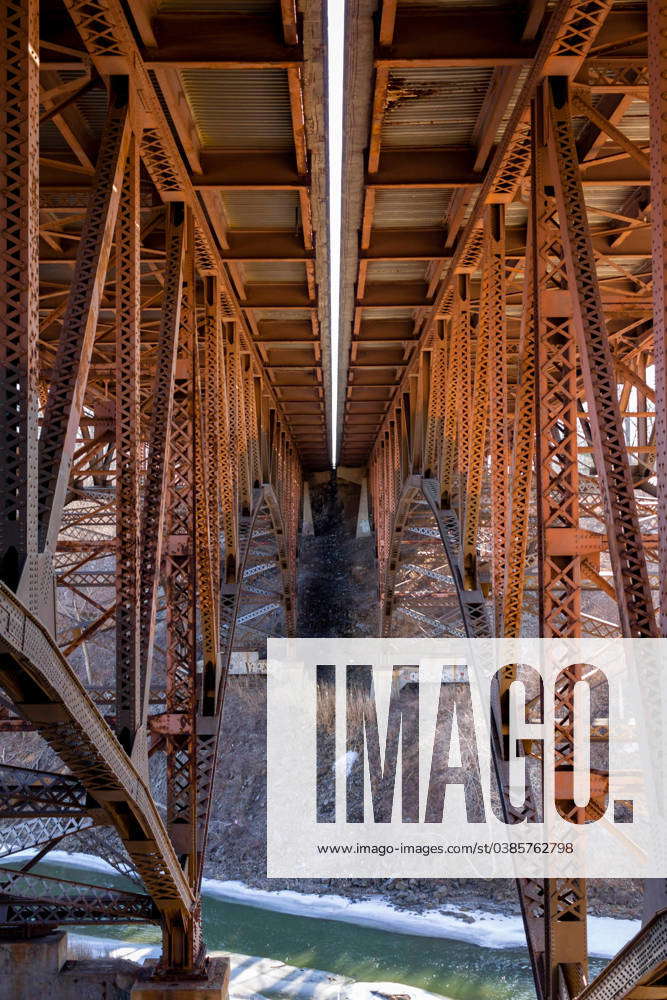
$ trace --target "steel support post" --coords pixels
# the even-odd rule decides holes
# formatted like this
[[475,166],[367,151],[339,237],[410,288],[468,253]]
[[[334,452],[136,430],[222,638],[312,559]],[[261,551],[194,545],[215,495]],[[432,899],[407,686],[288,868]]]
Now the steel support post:
[[217,275],[208,275],[205,280],[205,306],[203,340],[202,390],[203,430],[206,447],[206,496],[208,504],[210,533],[214,549],[218,554],[213,563],[213,584],[217,594],[220,588],[221,559],[219,553],[225,472],[225,466],[221,463],[222,437],[222,411],[224,400],[220,393],[222,377],[222,329],[219,284]]
[[162,556],[165,513],[166,509],[166,488],[173,403],[173,394],[181,307],[185,225],[184,205],[174,202],[168,205],[164,297],[158,339],[158,350],[153,390],[142,516],[141,583],[141,663],[142,719],[147,717],[160,569]]
[[0,133],[3,137],[0,149],[0,324],[3,334],[0,346],[0,464],[3,471],[0,498],[0,579],[16,591],[30,610],[37,610],[37,475],[38,365],[37,348],[39,328],[39,59],[39,0],[4,0],[0,6]]
[[196,773],[196,810],[194,823],[196,830],[196,869],[192,877],[197,890],[201,883],[209,812],[217,754],[217,744],[221,707],[222,656],[220,645],[220,606],[219,597],[220,543],[219,510],[216,485],[210,473],[213,466],[217,479],[217,433],[214,429],[219,422],[216,410],[218,370],[216,349],[219,330],[210,323],[207,314],[204,326],[204,373],[200,373],[196,346],[194,352],[194,511],[196,543],[196,569],[197,589],[192,595],[192,603],[198,596],[198,606],[192,608],[195,621],[198,612],[203,660],[200,691],[196,688],[197,674],[193,675],[192,681],[195,704],[195,730],[191,747]]
[[459,523],[463,524],[465,513],[467,476],[470,465],[472,427],[473,381],[473,333],[470,276],[462,273],[456,278],[455,303],[458,330],[456,352],[457,376],[455,387],[456,433],[458,443],[456,455],[456,505]]
[[476,342],[475,373],[465,494],[465,517],[463,529],[463,567],[465,588],[471,590],[478,589],[477,547],[479,522],[487,444],[490,382],[490,337],[491,329],[490,300],[491,294],[488,261],[488,243],[491,235],[485,233],[485,247],[483,259],[480,311]]
[[508,499],[507,363],[505,234],[505,213],[502,204],[492,204],[487,207],[485,215],[486,240],[483,266],[488,272],[488,293],[487,308],[489,351],[492,362],[490,366],[489,434],[491,469],[492,566],[492,590],[494,605],[496,635],[502,635],[504,581],[506,568]]
[[78,249],[73,279],[55,360],[39,447],[39,547],[46,555],[40,583],[40,608],[53,628],[53,580],[50,562],[56,547],[73,453],[83,405],[100,304],[108,266],[130,137],[128,81],[125,77],[113,77],[107,117],[100,148],[97,167]]
[[524,268],[520,341],[519,347],[520,363],[519,383],[516,396],[511,468],[510,503],[508,518],[508,542],[503,615],[503,635],[509,638],[518,638],[521,632],[529,517],[532,493],[535,438],[535,329],[532,256],[533,234],[533,198],[529,207],[528,235]]
[[251,356],[244,355],[243,380],[244,406],[246,422],[248,429],[248,456],[250,483],[251,489],[259,488],[261,481],[261,474],[259,454],[259,440],[256,404],[254,371]]
[[[234,459],[235,440],[234,433],[235,420],[232,410],[232,403],[229,392],[229,369],[232,363],[229,354],[227,332],[223,323],[221,331],[219,385],[220,415],[219,464],[221,474],[219,478],[220,484],[222,511],[222,521],[224,532],[224,565],[223,582],[227,585],[232,585],[236,577],[236,569],[238,562],[238,513],[236,463]],[[268,476],[268,450],[267,448],[266,467]]]
[[[211,446],[218,443],[207,434],[214,413],[208,412],[209,421],[205,421],[205,413],[211,397],[205,398],[201,388],[208,380],[206,369],[202,377],[198,357],[198,350],[194,350],[194,410],[193,419],[194,441],[194,503],[199,614],[202,637],[203,666],[202,687],[202,708],[207,716],[215,712],[219,682],[219,651],[220,647],[218,598],[219,590],[219,520],[217,500],[217,491],[209,473],[212,463]],[[214,491],[213,498],[209,495],[212,487]],[[210,360],[205,351],[206,362]]]
[[239,335],[234,323],[229,323],[227,328],[226,355],[227,396],[230,432],[229,436],[237,486],[237,496],[243,515],[249,515],[251,502],[246,429],[244,414],[244,401],[241,370],[241,357]]
[[195,352],[197,348],[196,327],[196,280],[194,254],[194,231],[191,212],[186,210],[186,241],[183,268],[181,312],[171,417],[164,556],[164,582],[167,611],[166,646],[166,711],[171,723],[166,737],[167,757],[167,826],[173,844],[190,884],[194,886],[197,876],[197,861],[196,668],[197,655],[196,604],[197,582],[196,567],[195,482]]
[[535,103],[533,118],[533,152],[532,209],[534,221],[532,252],[534,311],[536,327],[536,456],[538,503],[538,546],[541,602],[540,607],[540,635],[574,637],[580,634],[581,598],[581,559],[576,553],[566,554],[563,544],[553,545],[557,536],[572,538],[579,525],[577,433],[577,350],[572,314],[572,303],[552,192],[553,187],[547,153],[542,99]]
[[127,752],[131,754],[141,719],[140,646],[140,573],[141,567],[140,534],[140,203],[140,163],[137,137],[133,135],[130,141],[119,207],[116,234],[116,385],[115,389],[116,457],[116,700],[116,734]]
[[424,474],[430,478],[439,478],[438,474],[439,454],[442,435],[444,407],[443,393],[445,385],[446,355],[443,359],[442,324],[438,324],[434,338],[434,342],[429,354],[428,368],[430,381],[428,395],[428,402],[425,423],[425,436],[423,470]]
[[252,503],[252,489],[250,463],[249,435],[249,426],[246,411],[246,402],[244,390],[244,367],[245,361],[241,346],[240,334],[235,329],[233,347],[231,372],[235,405],[237,457],[238,468],[239,498],[242,514],[246,516],[250,514]]
[[441,391],[443,415],[441,448],[440,455],[440,486],[441,502],[444,509],[450,509],[460,494],[458,478],[460,466],[457,460],[457,388],[460,375],[459,350],[461,335],[460,315],[456,298],[451,321],[443,321],[442,337],[438,343],[438,357],[437,362],[444,381]]
[[[532,240],[532,285],[534,301],[536,356],[536,457],[538,501],[538,552],[541,636],[575,637],[581,634],[581,558],[573,548],[567,549],[579,526],[579,485],[577,439],[578,394],[577,389],[577,352],[570,278],[563,255],[563,237],[556,218],[556,206],[553,196],[553,165],[549,161],[545,102],[541,91],[533,105]],[[571,996],[585,985],[587,974],[586,885],[583,879],[545,879],[541,904],[545,932],[536,934],[544,952],[532,958],[541,967],[545,1000],[560,997],[560,979],[564,977]],[[561,729],[557,764],[564,770],[572,761],[574,746],[571,729],[574,688],[581,669],[575,665],[557,689],[557,715]]]

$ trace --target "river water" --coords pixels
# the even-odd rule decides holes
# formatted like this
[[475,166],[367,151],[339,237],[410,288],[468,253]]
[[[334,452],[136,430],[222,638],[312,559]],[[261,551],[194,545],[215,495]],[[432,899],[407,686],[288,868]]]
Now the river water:
[[[209,950],[272,958],[291,966],[325,970],[363,982],[393,982],[420,988],[456,1000],[534,1000],[535,996],[527,951],[522,948],[488,948],[464,941],[384,930],[342,921],[286,913],[225,899],[205,889],[203,907],[206,942]],[[41,873],[96,884],[116,884],[120,888],[131,888],[126,881],[91,868],[42,862],[35,870]],[[156,927],[119,927],[80,927],[71,930],[90,937],[97,936],[135,944],[160,942]],[[594,975],[606,963],[600,959],[591,961],[591,971]]]

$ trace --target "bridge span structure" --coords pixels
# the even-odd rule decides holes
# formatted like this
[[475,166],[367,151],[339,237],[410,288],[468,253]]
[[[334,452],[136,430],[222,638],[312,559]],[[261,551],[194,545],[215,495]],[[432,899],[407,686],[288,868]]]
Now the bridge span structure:
[[[263,650],[267,635],[294,635],[303,483],[331,465],[330,437],[342,464],[367,471],[378,574],[378,630],[385,635],[657,637],[667,630],[667,347],[665,293],[667,255],[667,6],[607,0],[468,0],[346,0],[341,282],[330,296],[327,163],[326,3],[315,0],[0,0],[0,421],[0,730],[10,738],[29,732],[43,741],[36,760],[0,764],[0,853],[32,852],[20,868],[0,865],[0,935],[34,936],[66,925],[154,923],[162,928],[161,978],[194,982],[206,969],[200,895],[231,652]],[[667,996],[667,890],[660,879],[647,885],[644,928],[593,981],[588,973],[584,880],[521,880],[517,885],[538,1000],[645,1000]],[[69,845],[103,857],[136,884],[132,891],[46,877],[37,866],[55,847]],[[561,688],[560,770],[572,766],[575,669]],[[502,726],[494,734],[495,768],[508,817],[512,816]],[[331,359],[331,298],[340,304],[339,353]],[[496,693],[500,708],[513,675],[510,670]]]

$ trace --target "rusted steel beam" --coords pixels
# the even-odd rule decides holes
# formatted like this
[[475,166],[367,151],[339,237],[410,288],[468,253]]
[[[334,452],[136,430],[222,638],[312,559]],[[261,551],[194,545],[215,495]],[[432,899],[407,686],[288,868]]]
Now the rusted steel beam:
[[281,0],[281,12],[284,40],[287,45],[292,46],[297,44],[299,40],[298,33],[298,18],[296,6],[296,0]]
[[657,1000],[664,991],[664,977],[667,971],[667,910],[661,910],[621,950],[583,992],[579,993],[578,1000]]
[[156,47],[147,47],[143,54],[146,65],[153,68],[207,69],[212,70],[233,69],[237,70],[298,67],[303,61],[303,48],[296,39],[293,43],[283,42],[277,32],[275,19],[256,15],[195,14],[189,13],[160,13],[152,19],[151,26],[157,42]]
[[[96,174],[77,254],[77,261],[55,362],[39,446],[39,546],[49,560],[55,550],[77,431],[82,410],[101,297],[108,265],[130,136],[127,80],[117,82],[111,92],[107,119],[100,149]],[[51,582],[49,567],[45,566],[42,574],[40,600],[41,613],[48,614]]]
[[0,461],[3,471],[0,501],[0,578],[13,589],[18,590],[23,600],[35,611],[37,599],[37,420],[38,416],[37,365],[39,271],[38,267],[39,231],[38,157],[39,153],[39,65],[35,55],[38,49],[39,11],[37,0],[4,0],[0,8],[0,46],[4,55],[0,65],[0,130],[4,138],[0,148],[2,239],[0,247],[0,324],[3,334],[0,344]]
[[195,455],[197,316],[196,286],[192,216],[186,215],[186,239],[183,263],[182,297],[169,435],[168,474],[166,481],[166,505],[164,558],[164,583],[167,607],[166,662],[166,711],[182,720],[181,732],[167,735],[167,824],[170,836],[191,885],[195,885],[198,867],[196,716],[197,640],[196,626],[197,576],[196,572]]
[[380,46],[386,46],[391,45],[393,39],[395,28],[398,0],[382,0],[381,17],[378,38]]
[[[540,585],[540,635],[578,637],[581,626],[581,585],[580,556],[576,553],[552,555],[549,546],[549,532],[579,528],[577,436],[578,395],[577,390],[577,348],[572,317],[573,306],[568,273],[562,256],[560,232],[556,222],[556,204],[550,193],[553,186],[553,175],[547,152],[543,120],[543,106],[541,102],[533,114],[533,143],[532,204],[535,222],[535,234],[531,257],[535,323],[537,392],[536,397],[536,460],[538,499],[538,542]],[[559,261],[555,269],[550,262]]]
[[488,293],[489,351],[493,360],[490,371],[489,416],[489,441],[491,484],[492,550],[492,589],[494,602],[496,635],[502,634],[504,590],[507,552],[508,482],[508,414],[506,297],[505,225],[504,209],[500,204],[488,207],[485,222],[488,235],[483,265],[490,272]]
[[0,925],[6,932],[15,927],[29,924],[45,927],[55,927],[65,924],[118,923],[151,923],[157,921],[157,913],[149,896],[34,874],[8,868],[0,868],[0,896],[3,914]]
[[[490,344],[491,331],[490,302],[491,295],[489,266],[483,267],[479,322],[477,332],[474,382],[472,396],[472,417],[465,487],[465,514],[462,533],[463,567],[465,588],[469,590],[477,590],[479,586],[477,555],[478,533],[483,481],[485,471],[488,430],[490,383],[492,358]],[[486,234],[484,239],[488,242],[491,234]]]
[[[181,926],[186,937],[193,898],[152,798],[142,779],[42,624],[25,610],[15,596],[0,583],[0,603],[4,611],[0,623],[0,640],[4,653],[0,673],[0,683],[25,717],[32,721],[74,775],[113,820],[148,889],[169,924],[178,912],[184,920]],[[37,691],[41,699],[38,705],[34,701]]]
[[563,246],[572,298],[573,316],[577,332],[597,466],[601,481],[608,520],[609,549],[619,603],[619,614],[623,632],[627,637],[657,636],[657,631],[635,503],[634,490],[620,415],[614,372],[588,227],[583,192],[576,165],[576,155],[572,130],[568,83],[565,78],[550,78],[549,90],[550,149]]
[[140,487],[140,268],[139,141],[134,134],[130,141],[119,208],[116,232],[116,442],[116,581],[116,730],[121,743],[130,754],[141,720],[140,631],[141,622]]
[[402,68],[421,66],[445,67],[460,66],[472,67],[479,66],[488,67],[529,63],[536,53],[536,45],[529,40],[523,41],[516,29],[515,20],[504,11],[486,10],[478,31],[471,31],[469,13],[460,11],[448,11],[440,13],[408,13],[399,9],[395,19],[392,42],[386,43],[381,39],[375,55],[375,65]]
[[158,353],[152,397],[152,407],[142,517],[141,616],[141,647],[142,720],[147,717],[154,640],[160,566],[163,547],[163,532],[166,504],[166,486],[178,334],[181,306],[185,218],[183,204],[174,203],[169,206],[165,282],[165,295],[158,344]]
[[475,169],[476,149],[463,149],[451,150],[416,149],[404,150],[385,150],[380,153],[378,167],[372,172],[367,173],[366,187],[373,190],[384,189],[419,188],[430,189],[451,189],[477,186],[483,181],[483,174]]
[[[508,545],[503,612],[503,636],[516,639],[521,633],[526,556],[528,544],[528,527],[532,491],[535,439],[535,384],[536,364],[535,333],[536,319],[534,305],[533,283],[535,270],[533,262],[534,229],[532,220],[535,214],[534,198],[532,196],[529,208],[529,234],[524,273],[521,323],[519,384],[516,393],[511,468],[511,496],[508,515]],[[536,191],[533,183],[531,191]]]
[[241,158],[236,154],[223,151],[212,152],[204,150],[200,153],[201,173],[192,173],[192,183],[195,190],[205,190],[210,189],[223,191],[246,190],[300,190],[309,186],[310,180],[308,173],[299,171],[294,155],[278,151],[250,151]]
[[0,768],[0,819],[25,818],[76,817],[86,814],[86,791],[79,781],[66,774],[36,770],[2,764]]

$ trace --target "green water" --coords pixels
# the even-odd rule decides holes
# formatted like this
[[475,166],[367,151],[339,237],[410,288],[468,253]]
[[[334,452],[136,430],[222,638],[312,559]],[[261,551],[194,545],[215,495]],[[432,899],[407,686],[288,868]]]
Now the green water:
[[[363,981],[386,981],[416,986],[458,1000],[535,1000],[527,951],[520,949],[490,949],[463,942],[377,930],[345,922],[290,915],[230,902],[205,894],[203,910],[207,947],[213,951],[228,951],[277,959],[289,965],[325,970]],[[72,928],[82,934],[116,938],[134,942],[159,942],[159,935],[155,927]],[[128,887],[126,882],[92,870],[43,863],[38,866],[41,873],[98,884],[116,883],[120,887]],[[595,960],[590,970],[594,974],[606,963]]]

